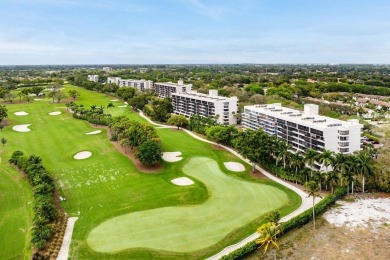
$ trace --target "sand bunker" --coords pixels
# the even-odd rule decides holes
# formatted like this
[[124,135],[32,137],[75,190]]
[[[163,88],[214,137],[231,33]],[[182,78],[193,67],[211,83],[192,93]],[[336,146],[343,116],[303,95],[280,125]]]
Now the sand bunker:
[[40,101],[44,99],[35,98],[37,99],[34,99],[34,101]]
[[114,99],[109,101],[113,102],[118,102],[120,100]]
[[98,134],[102,132],[102,130],[98,130],[94,131],[86,133],[86,135],[93,135]]
[[54,112],[50,112],[49,115],[59,115],[63,112],[56,111]]
[[172,183],[179,186],[188,186],[194,184],[194,182],[190,179],[186,177],[182,177],[178,178],[171,180]]
[[74,154],[74,159],[79,160],[85,159],[91,157],[92,155],[92,153],[88,151],[83,151],[81,152],[80,152],[75,155]]
[[32,124],[23,124],[21,125],[16,125],[12,128],[14,131],[21,132],[27,132],[31,131],[28,127]]
[[128,106],[126,105],[123,105],[119,106],[116,107],[120,108],[124,108]]
[[241,163],[233,162],[225,162],[224,164],[225,166],[228,170],[238,172],[245,171],[245,167]]
[[379,198],[377,199],[364,199],[353,202],[338,201],[336,205],[342,205],[332,209],[324,214],[325,219],[330,223],[336,226],[341,226],[345,225],[351,229],[358,228],[366,228],[367,226],[371,226],[375,228],[382,226],[385,223],[390,224],[390,198]]
[[19,112],[14,112],[14,115],[19,116],[23,116],[28,115],[28,113],[24,111],[17,111]]
[[179,152],[164,152],[162,156],[163,160],[167,161],[168,162],[176,162],[182,160],[181,154],[183,153]]

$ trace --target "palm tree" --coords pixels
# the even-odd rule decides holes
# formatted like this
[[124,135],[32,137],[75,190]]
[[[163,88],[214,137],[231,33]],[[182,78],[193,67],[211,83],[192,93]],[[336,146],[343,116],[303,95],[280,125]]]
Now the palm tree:
[[357,156],[357,163],[359,167],[359,172],[361,176],[362,174],[362,191],[364,194],[365,190],[365,177],[367,177],[371,176],[373,172],[373,168],[372,163],[373,162],[372,157],[368,152],[364,151],[360,151]]
[[354,156],[350,156],[348,167],[348,169],[345,174],[346,179],[347,177],[348,184],[351,184],[351,189],[353,195],[354,192],[354,185],[355,177],[360,171],[358,162],[356,157]]
[[325,180],[324,175],[323,173],[319,171],[315,171],[313,175],[313,179],[317,184],[318,182],[319,189],[321,192],[322,188],[322,184],[324,180]]
[[274,259],[276,259],[276,250],[279,250],[279,245],[276,243],[277,237],[280,233],[280,229],[275,223],[271,222],[264,224],[257,229],[257,231],[260,235],[258,239],[256,241],[257,244],[261,244],[261,246],[264,246],[264,253],[266,253],[270,247],[270,246],[274,247],[275,251]]
[[333,163],[333,155],[334,153],[332,151],[325,149],[319,155],[318,160],[320,164],[321,162],[321,170],[324,166],[325,168],[325,173],[327,173],[327,170],[329,166]]
[[333,195],[334,192],[334,186],[337,185],[339,177],[338,173],[334,171],[331,171],[327,173],[326,177],[326,181],[331,187],[331,191]]
[[336,153],[334,159],[334,169],[332,170],[339,171],[340,175],[339,180],[340,178],[340,185],[343,186],[343,179],[344,173],[348,167],[349,160],[349,156],[342,153]]
[[[278,142],[277,160],[276,160],[277,162],[281,160],[283,161],[283,167],[286,168],[286,160],[290,152],[289,151],[290,147],[291,149],[291,145],[289,145],[285,142],[281,140],[282,141]],[[277,163],[276,164],[277,166]]]
[[315,203],[315,198],[317,197],[321,197],[319,193],[319,188],[316,182],[314,181],[309,181],[306,185],[307,191],[309,195],[308,197],[313,197],[313,205],[312,209],[313,219],[314,231],[315,229],[315,207],[314,209]]
[[312,176],[312,172],[314,164],[318,156],[318,153],[314,150],[310,148],[305,151],[304,158],[305,163],[310,167],[311,172],[311,176]]
[[298,153],[290,153],[289,158],[289,165],[290,167],[295,169],[295,173],[296,181],[297,184],[298,174],[298,169],[303,168],[304,166],[304,161],[302,159],[301,155]]
[[305,185],[308,181],[308,177],[311,176],[312,176],[312,172],[311,170],[307,168],[303,168],[300,173],[305,179]]

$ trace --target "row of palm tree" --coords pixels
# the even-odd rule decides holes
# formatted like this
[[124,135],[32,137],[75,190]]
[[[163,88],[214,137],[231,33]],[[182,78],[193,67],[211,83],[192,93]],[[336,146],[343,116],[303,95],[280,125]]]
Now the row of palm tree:
[[339,186],[347,185],[349,194],[349,187],[351,187],[351,192],[354,193],[354,186],[358,178],[361,178],[362,192],[364,192],[367,178],[372,177],[374,171],[373,166],[373,149],[365,149],[356,153],[352,154],[335,153],[329,150],[325,149],[321,152],[318,152],[312,149],[308,149],[303,153],[298,152],[294,153],[291,146],[281,140],[278,140],[274,154],[276,162],[276,165],[282,163],[284,169],[298,182],[298,180],[304,180],[304,184],[311,180],[316,181],[319,185],[320,191],[322,188],[322,184],[325,184],[325,190],[330,186],[333,194],[334,187]]

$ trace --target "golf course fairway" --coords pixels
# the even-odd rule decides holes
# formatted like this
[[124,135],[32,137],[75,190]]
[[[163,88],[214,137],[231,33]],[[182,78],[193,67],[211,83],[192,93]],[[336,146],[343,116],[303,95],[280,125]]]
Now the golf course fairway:
[[225,174],[220,169],[216,161],[210,158],[198,157],[193,157],[183,167],[183,173],[204,183],[211,197],[203,204],[188,206],[166,207],[135,212],[112,218],[100,224],[91,231],[87,239],[88,244],[93,250],[104,253],[114,253],[132,248],[145,248],[157,250],[176,252],[190,252],[211,246],[224,238],[232,231],[253,221],[256,217],[283,206],[289,202],[289,198],[285,192],[270,185],[243,181]]

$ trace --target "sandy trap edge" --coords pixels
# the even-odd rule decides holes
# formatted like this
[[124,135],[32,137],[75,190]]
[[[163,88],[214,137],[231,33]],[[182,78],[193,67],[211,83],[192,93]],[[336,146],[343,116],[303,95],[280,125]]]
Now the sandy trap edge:
[[102,130],[98,130],[94,131],[86,133],[86,135],[94,135],[98,134],[102,132]]
[[176,162],[182,160],[181,154],[183,153],[179,152],[164,152],[162,156],[163,160],[167,161],[168,162]]
[[238,172],[245,171],[245,167],[241,163],[233,162],[225,162],[224,164],[225,166],[228,170]]
[[54,111],[56,112],[52,112],[48,113],[48,114],[53,116],[62,114],[62,112],[58,111]]
[[24,111],[19,111],[12,113],[17,116],[23,116],[28,115],[28,113]]
[[194,182],[190,179],[186,177],[182,177],[178,178],[171,180],[172,183],[179,186],[188,186],[194,184]]
[[12,131],[13,130],[17,132],[29,132],[31,131],[28,127],[32,124],[24,124],[20,125],[16,125],[12,127]]
[[76,154],[75,154],[73,158],[77,160],[80,160],[88,158],[92,156],[92,153],[89,151],[82,151],[80,152]]

